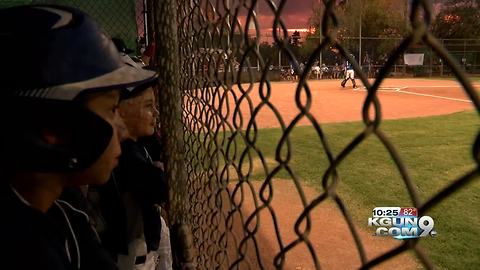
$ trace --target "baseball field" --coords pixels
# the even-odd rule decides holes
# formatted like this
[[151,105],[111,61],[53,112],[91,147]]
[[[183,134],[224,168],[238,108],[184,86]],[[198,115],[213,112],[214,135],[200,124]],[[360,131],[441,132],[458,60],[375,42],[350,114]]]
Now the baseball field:
[[[246,217],[255,213],[247,227],[259,226],[261,240],[256,245],[261,247],[265,268],[272,269],[275,254],[290,244],[291,249],[285,259],[285,269],[315,269],[311,253],[315,253],[323,269],[357,269],[361,263],[358,251],[344,215],[332,199],[324,200],[310,212],[308,226],[306,220],[296,223],[304,208],[324,193],[321,182],[329,163],[324,146],[326,144],[335,158],[366,128],[362,121],[362,109],[367,93],[363,87],[354,90],[350,85],[342,89],[338,80],[308,80],[308,90],[297,91],[298,84],[290,82],[244,85],[235,91],[223,94],[229,98],[212,97],[214,105],[227,121],[245,131],[246,137],[235,136],[238,151],[242,152],[247,144],[253,147],[247,150],[249,161],[229,167],[233,175],[240,170],[250,180],[270,180],[270,187],[263,181],[246,181],[240,184],[246,187],[241,198],[235,197]],[[479,130],[478,114],[462,87],[453,79],[386,79],[378,90],[382,121],[379,128],[387,137],[399,155],[421,201],[425,202],[458,178],[475,168],[471,147]],[[399,245],[403,242],[385,237],[372,236],[375,230],[367,226],[367,220],[375,206],[413,206],[412,200],[398,169],[385,146],[374,134],[370,134],[337,166],[338,180],[336,193],[345,206],[358,230],[366,255],[369,260]],[[439,269],[478,269],[480,262],[479,230],[480,204],[480,184],[476,178],[472,183],[451,195],[427,213],[434,219],[437,236],[421,239],[419,245]],[[380,265],[378,269],[419,269],[418,259],[411,250]],[[290,125],[294,128],[288,129],[289,147],[280,139]],[[480,79],[472,78],[475,89],[480,90]],[[379,111],[370,110],[369,114],[372,120]],[[311,124],[320,124],[323,135]],[[305,232],[308,238],[298,237]]]

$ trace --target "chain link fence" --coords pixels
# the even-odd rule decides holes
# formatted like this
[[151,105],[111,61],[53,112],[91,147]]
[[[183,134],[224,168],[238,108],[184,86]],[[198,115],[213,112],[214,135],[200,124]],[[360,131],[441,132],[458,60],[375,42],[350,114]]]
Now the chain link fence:
[[123,40],[128,48],[134,50],[136,55],[140,55],[146,46],[145,41],[146,26],[144,0],[104,0],[100,1],[90,0],[11,0],[9,1],[0,1],[0,8],[4,8],[17,5],[30,4],[47,4],[69,6],[78,8],[86,12],[97,20],[112,38],[119,38]]
[[[477,167],[458,178],[429,198],[421,199],[406,165],[395,146],[382,129],[382,108],[378,93],[381,83],[393,72],[404,53],[418,49],[417,44],[440,60],[447,71],[455,76],[478,112],[480,108],[478,94],[466,77],[465,68],[459,61],[460,54],[468,55],[466,48],[479,44],[439,41],[427,31],[432,12],[429,0],[413,0],[410,19],[412,30],[410,34],[392,43],[390,54],[379,68],[374,81],[369,81],[367,72],[351,56],[351,41],[337,39],[336,34],[339,24],[335,11],[336,1],[321,1],[325,8],[321,24],[323,36],[306,59],[300,59],[289,43],[289,33],[282,16],[286,3],[293,0],[269,0],[261,2],[267,7],[262,16],[271,18],[271,25],[264,27],[260,25],[259,0],[187,0],[141,1],[135,0],[85,1],[66,0],[38,1],[17,0],[0,2],[0,7],[31,3],[61,4],[81,8],[99,20],[112,37],[120,37],[140,55],[146,45],[156,41],[156,57],[154,61],[160,71],[159,86],[160,119],[165,148],[165,168],[171,184],[171,207],[169,212],[172,231],[172,244],[176,251],[176,266],[186,269],[288,269],[286,261],[293,250],[302,247],[313,268],[320,270],[322,263],[318,256],[321,251],[310,237],[318,227],[313,228],[312,212],[332,200],[342,216],[355,245],[362,269],[368,269],[407,252],[413,252],[425,268],[434,269],[435,265],[416,239],[402,241],[401,245],[373,258],[368,257],[352,212],[353,208],[338,191],[343,182],[338,167],[370,137],[376,137],[387,151],[404,184],[413,207],[419,208],[419,215],[427,213],[461,188],[478,179],[480,156],[480,140],[478,134],[471,148]],[[312,114],[312,92],[307,79],[320,54],[336,48],[340,57],[350,60],[367,91],[362,110],[363,128],[343,149],[333,151],[323,126]],[[318,147],[325,155],[326,168],[318,173],[320,190],[309,200],[304,192],[304,183],[291,159],[294,152],[293,135],[302,118],[308,120],[318,138]],[[278,62],[291,65],[298,76],[293,102],[297,107],[292,121],[287,121],[270,98],[275,89],[271,82],[277,71],[270,67]],[[272,208],[272,201],[283,196],[275,184],[280,176],[287,178],[293,192],[298,195],[301,209],[290,215],[293,220],[290,228],[282,228],[278,218],[280,209]],[[276,142],[273,153],[261,147],[260,140],[264,140],[258,117],[259,112],[269,109],[272,119],[278,124],[280,135],[269,140]],[[275,52],[267,57],[262,51],[262,29],[269,29],[267,35],[273,40]],[[272,246],[265,245],[264,230],[272,232],[274,236]],[[286,230],[293,231],[295,237],[287,241],[284,236]],[[472,53],[470,58],[479,61]]]
[[[289,0],[264,1],[268,9],[262,11],[262,16],[270,16],[272,24],[261,28],[257,1],[218,1],[198,0],[176,1],[170,0],[159,3],[156,13],[157,40],[168,40],[169,44],[157,50],[159,72],[170,71],[159,81],[170,90],[160,93],[160,102],[170,102],[163,110],[162,131],[167,141],[167,152],[183,151],[179,163],[167,160],[167,169],[172,180],[171,223],[184,226],[180,256],[186,265],[200,269],[288,269],[286,258],[296,249],[301,247],[315,269],[321,269],[322,262],[317,255],[322,252],[311,240],[313,211],[329,201],[333,202],[346,223],[360,259],[359,269],[368,269],[405,253],[414,254],[425,268],[434,269],[435,265],[417,239],[408,240],[376,257],[368,257],[352,212],[353,208],[338,191],[343,181],[338,169],[352,153],[372,137],[378,139],[386,150],[404,185],[412,206],[418,208],[419,216],[427,213],[461,188],[477,179],[480,141],[477,133],[475,142],[471,147],[476,167],[430,197],[423,199],[395,145],[381,128],[382,120],[381,103],[378,97],[379,86],[392,71],[396,62],[415,44],[421,43],[439,58],[456,78],[478,112],[480,105],[478,95],[459,63],[427,29],[431,19],[432,9],[430,1],[417,0],[412,2],[410,22],[413,31],[395,43],[389,56],[380,68],[374,81],[369,80],[344,43],[335,37],[339,24],[335,11],[337,1],[321,1],[326,10],[322,19],[322,42],[317,45],[303,67],[288,43],[289,34],[281,13]],[[320,53],[334,47],[342,57],[351,61],[367,92],[362,111],[363,127],[343,149],[333,151],[323,127],[311,113],[312,94],[307,77]],[[299,169],[292,164],[293,134],[301,119],[307,119],[318,138],[318,147],[324,152],[327,165],[325,170],[319,172],[320,190],[310,201],[306,197],[303,180],[297,175]],[[275,46],[299,76],[292,103],[296,104],[293,120],[288,122],[270,98],[275,89],[270,82],[271,66],[276,60],[265,59],[260,52],[261,30],[267,28]],[[302,209],[289,217],[294,220],[290,228],[281,228],[278,216],[289,209],[274,209],[271,201],[282,196],[275,185],[281,170],[291,184],[291,188],[298,196]],[[280,135],[270,140],[276,143],[274,154],[261,147],[260,142],[262,134],[257,117],[262,110],[269,110],[272,118],[278,124]],[[274,233],[273,246],[265,246],[264,229]],[[286,230],[294,231],[295,239],[285,240],[284,234]],[[179,138],[178,127],[174,128],[175,123],[183,122],[183,136]],[[165,19],[167,10],[176,14],[176,21]],[[179,63],[170,55],[179,52]],[[181,119],[172,110],[176,112],[181,104]]]

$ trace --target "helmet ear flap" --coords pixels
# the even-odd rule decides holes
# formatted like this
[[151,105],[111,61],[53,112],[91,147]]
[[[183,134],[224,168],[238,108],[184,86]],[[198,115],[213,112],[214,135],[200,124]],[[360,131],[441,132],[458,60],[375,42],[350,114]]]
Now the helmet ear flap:
[[[82,170],[92,165],[105,150],[113,136],[113,127],[106,121],[80,104],[73,104],[69,102],[55,101],[35,102],[23,101],[21,106],[14,102],[2,107],[0,119],[14,130],[0,134],[0,140],[1,162],[8,168],[24,171],[53,172]],[[18,117],[10,118],[6,114],[6,106],[10,109],[8,113],[15,113]]]

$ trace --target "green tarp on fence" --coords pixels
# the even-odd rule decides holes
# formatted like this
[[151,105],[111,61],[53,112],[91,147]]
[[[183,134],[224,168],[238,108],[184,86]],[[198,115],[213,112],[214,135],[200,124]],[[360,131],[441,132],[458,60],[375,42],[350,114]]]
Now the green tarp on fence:
[[[123,39],[129,48],[136,49],[137,45],[138,32],[137,29],[137,18],[135,10],[135,4],[136,0],[53,0],[45,0],[41,1],[37,0],[15,0],[11,1],[0,1],[0,8],[4,8],[12,6],[32,3],[37,4],[55,4],[76,7],[86,12],[98,20],[99,22],[111,37],[118,37]],[[141,20],[140,25],[143,25],[143,17],[139,16],[139,20]]]

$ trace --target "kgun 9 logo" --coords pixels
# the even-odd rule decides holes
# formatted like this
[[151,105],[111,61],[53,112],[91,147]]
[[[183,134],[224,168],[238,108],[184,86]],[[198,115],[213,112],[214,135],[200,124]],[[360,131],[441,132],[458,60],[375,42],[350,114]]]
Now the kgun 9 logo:
[[425,237],[429,235],[433,236],[437,235],[434,229],[434,221],[432,217],[426,216],[417,217],[417,209],[411,207],[407,208],[395,207],[376,207],[373,211],[373,216],[368,218],[368,226],[373,226],[377,227],[374,236],[391,236],[397,239],[407,239]]

